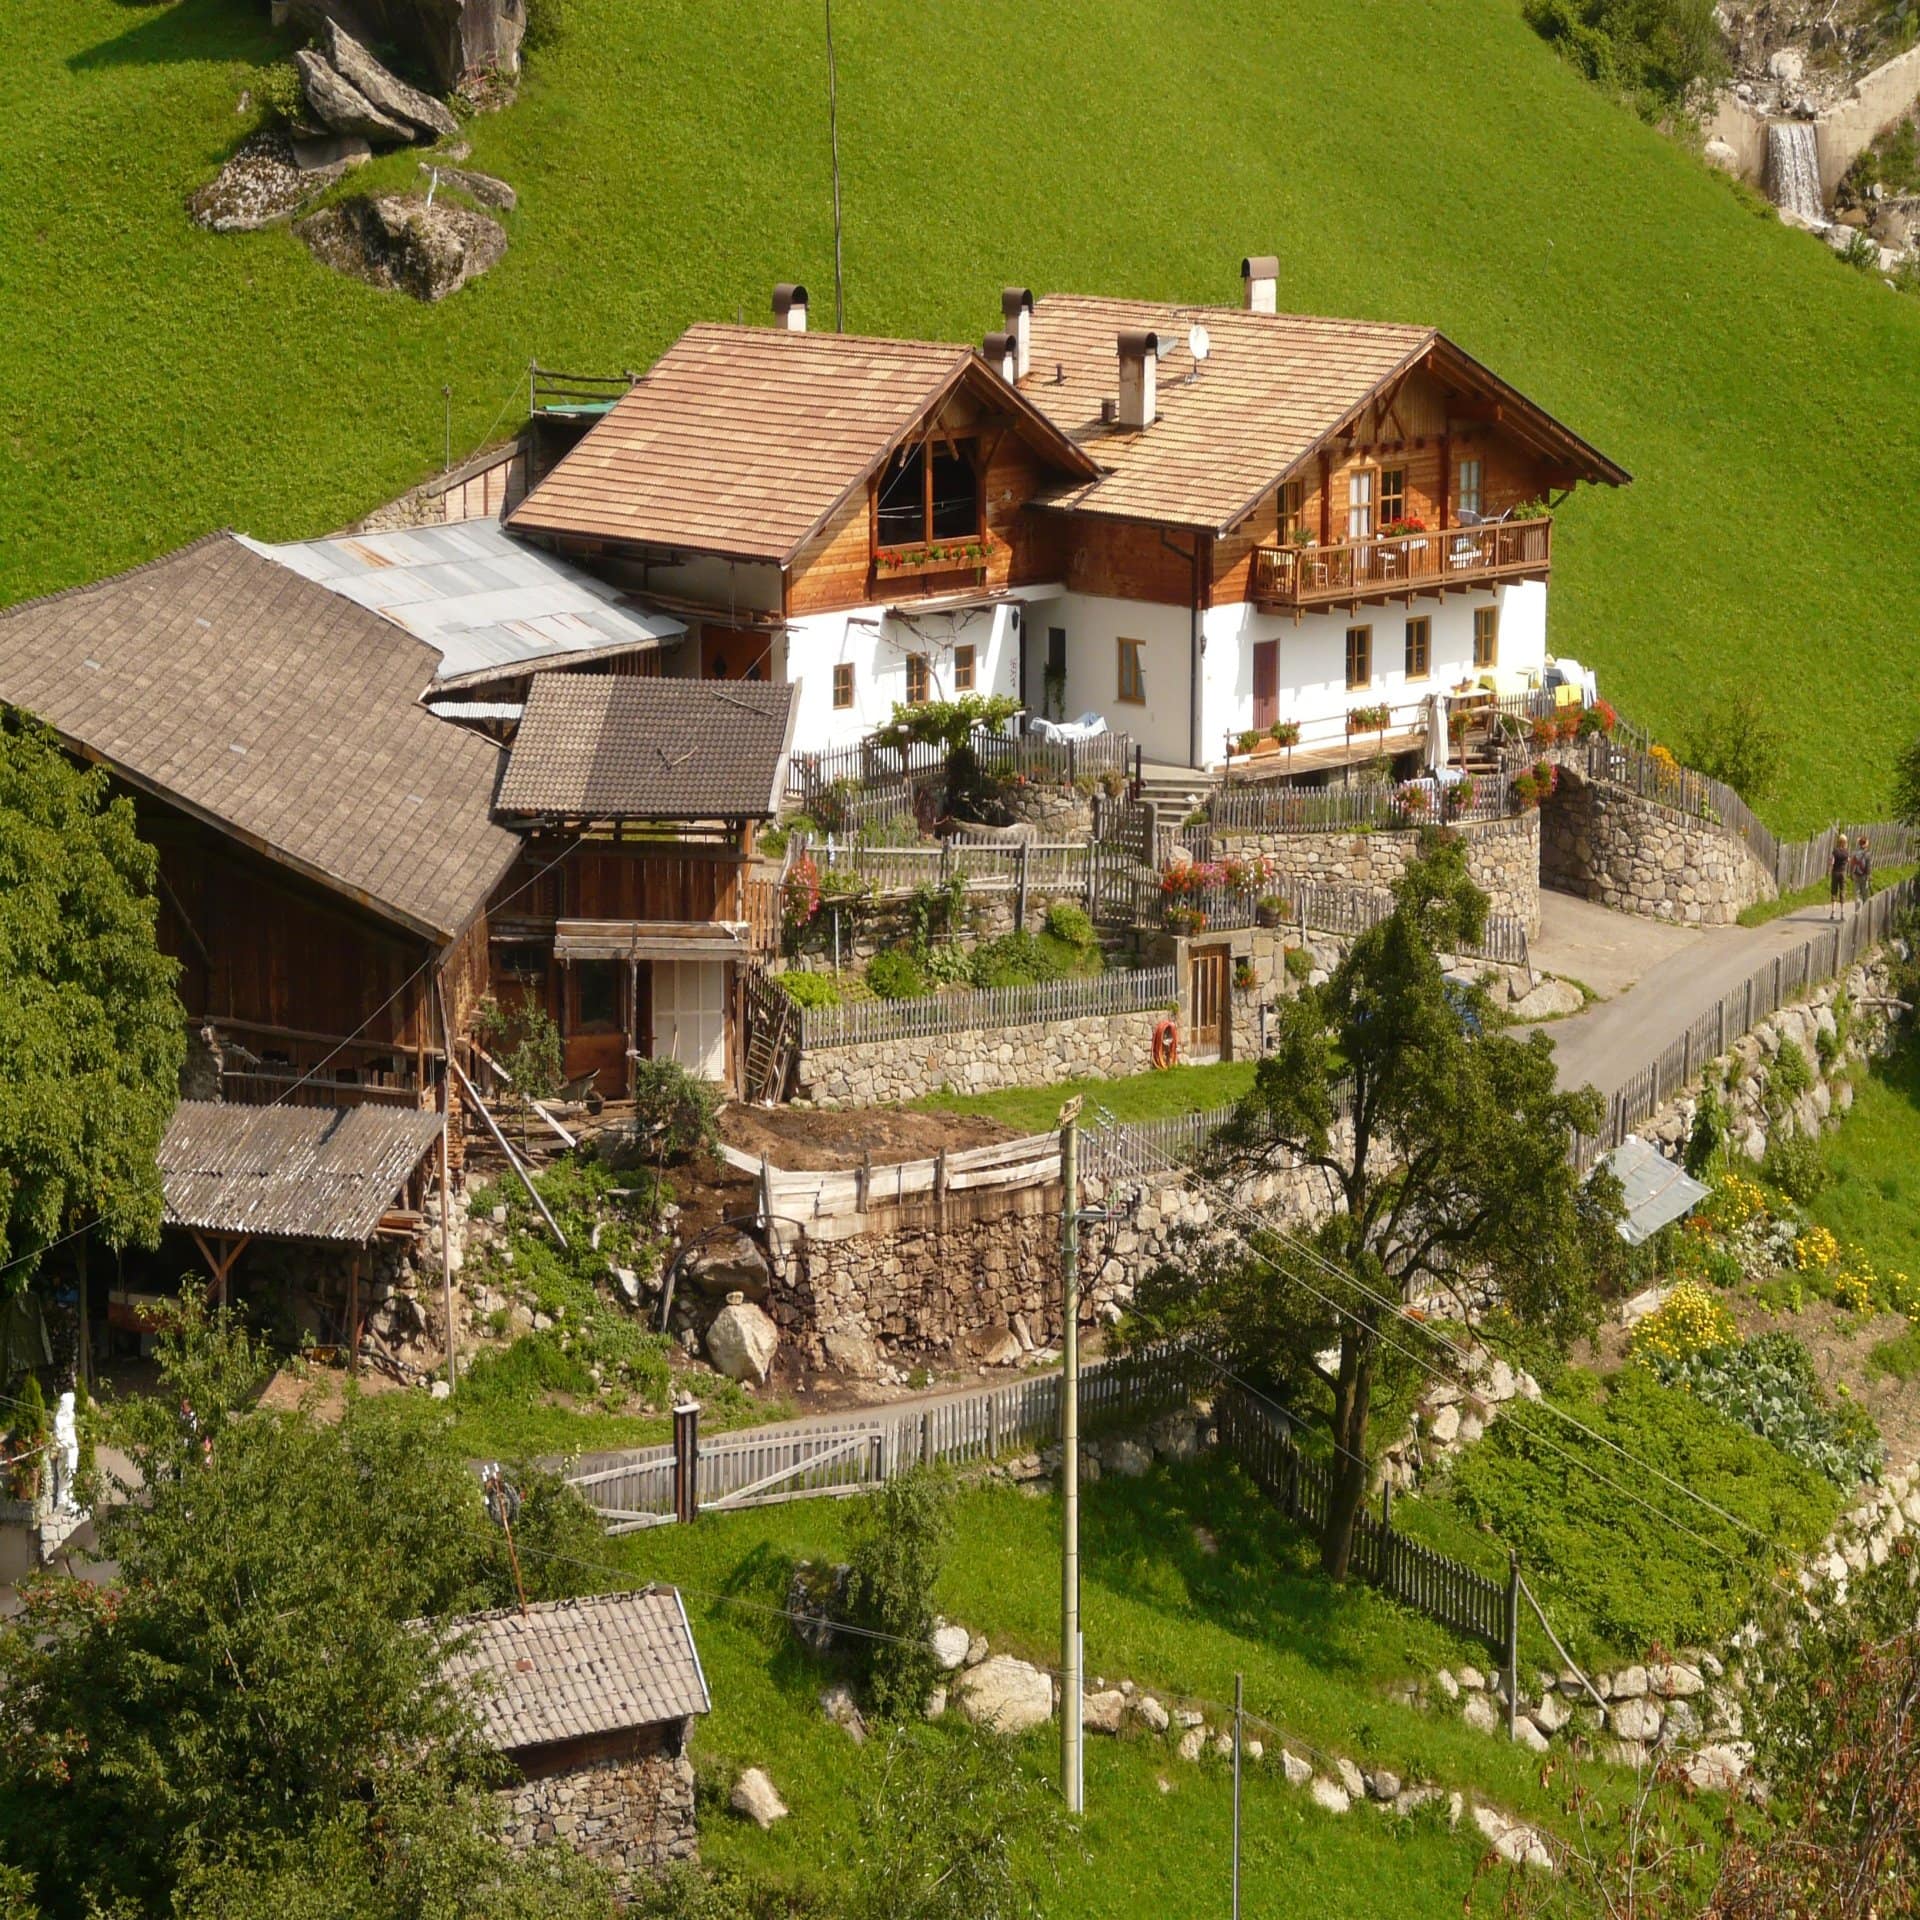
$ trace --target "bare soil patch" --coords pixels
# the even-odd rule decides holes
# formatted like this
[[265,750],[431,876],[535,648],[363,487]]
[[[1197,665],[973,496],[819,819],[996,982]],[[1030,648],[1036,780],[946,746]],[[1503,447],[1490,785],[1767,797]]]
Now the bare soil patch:
[[766,1156],[779,1168],[836,1171],[855,1169],[869,1153],[876,1166],[932,1158],[942,1150],[957,1151],[1015,1138],[1013,1131],[997,1121],[981,1116],[885,1109],[864,1109],[828,1112],[729,1105],[720,1117],[722,1139],[742,1152]]

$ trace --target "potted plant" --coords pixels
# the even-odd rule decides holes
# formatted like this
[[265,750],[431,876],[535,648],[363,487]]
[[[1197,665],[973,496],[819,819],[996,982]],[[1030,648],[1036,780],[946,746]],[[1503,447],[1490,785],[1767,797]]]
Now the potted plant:
[[1445,811],[1449,819],[1457,818],[1472,808],[1477,790],[1474,776],[1465,773],[1461,779],[1445,790]]
[[1544,749],[1555,744],[1558,734],[1556,720],[1550,715],[1539,715],[1531,721],[1528,731],[1529,742],[1537,749]]
[[1472,718],[1471,713],[1465,709],[1456,709],[1449,712],[1447,727],[1450,743],[1457,750],[1462,746],[1469,731]]
[[1290,911],[1290,903],[1285,897],[1275,893],[1267,893],[1259,896],[1255,904],[1256,924],[1264,928],[1277,928],[1284,923]]
[[1233,983],[1235,990],[1243,994],[1252,992],[1256,985],[1256,976],[1253,962],[1250,957],[1242,956],[1236,962],[1233,975]]
[[1517,504],[1509,511],[1508,520],[1515,522],[1528,522],[1542,520],[1550,517],[1550,510],[1545,501],[1537,498]]
[[1251,756],[1259,749],[1263,737],[1257,729],[1248,729],[1239,732],[1236,737],[1235,744],[1237,751],[1243,756]]
[[1583,709],[1569,706],[1560,710],[1556,717],[1555,728],[1559,742],[1570,743],[1578,736],[1582,727]]
[[1595,703],[1582,709],[1578,733],[1583,737],[1610,736],[1618,722],[1617,711],[1605,700],[1596,699]]
[[1190,937],[1206,930],[1207,916],[1203,910],[1182,899],[1166,907],[1165,924],[1167,931],[1179,936]]
[[1397,788],[1394,797],[1395,809],[1408,824],[1416,824],[1424,820],[1431,810],[1432,794],[1425,785],[1416,782]]

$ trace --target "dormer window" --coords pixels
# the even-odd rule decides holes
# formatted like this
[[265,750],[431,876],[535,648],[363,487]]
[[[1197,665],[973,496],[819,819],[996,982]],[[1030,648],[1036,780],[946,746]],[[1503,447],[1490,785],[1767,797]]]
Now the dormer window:
[[967,456],[968,443],[962,441],[958,451],[943,443],[930,448],[924,444],[901,450],[890,463],[879,488],[876,519],[877,543],[886,548],[910,548],[934,541],[977,539],[981,532],[980,491],[973,463]]

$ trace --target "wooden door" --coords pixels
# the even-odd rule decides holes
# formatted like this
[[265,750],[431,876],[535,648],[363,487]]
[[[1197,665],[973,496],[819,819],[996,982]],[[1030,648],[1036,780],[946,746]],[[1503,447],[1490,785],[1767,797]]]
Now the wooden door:
[[592,1073],[597,1088],[604,1096],[618,1098],[627,1092],[628,1000],[630,991],[628,963],[617,960],[575,960],[565,967],[563,1072],[570,1082]]
[[1189,1051],[1195,1056],[1224,1054],[1229,1013],[1230,953],[1225,945],[1193,949],[1191,953],[1191,984],[1192,1032]]
[[700,643],[701,678],[764,681],[770,677],[773,637],[764,632],[703,626]]
[[1253,650],[1253,726],[1262,732],[1272,727],[1278,719],[1278,641],[1261,641],[1255,643]]

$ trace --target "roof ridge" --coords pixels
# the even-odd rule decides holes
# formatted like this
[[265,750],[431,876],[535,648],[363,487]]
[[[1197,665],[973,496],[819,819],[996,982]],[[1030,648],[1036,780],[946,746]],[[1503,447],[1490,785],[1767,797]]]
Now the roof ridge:
[[914,348],[945,351],[957,355],[974,355],[979,350],[968,343],[935,338],[808,330],[801,332],[755,323],[715,321],[697,321],[690,324],[678,338],[682,340],[695,333],[759,336],[785,341],[818,343],[828,341],[846,344]]
[[641,1588],[629,1588],[600,1593],[564,1596],[552,1599],[532,1601],[525,1605],[511,1604],[475,1612],[441,1617],[426,1616],[410,1625],[430,1625],[440,1618],[458,1622],[465,1626],[600,1607],[609,1603],[678,1596],[678,1588],[666,1583],[652,1582]]
[[229,527],[208,531],[181,546],[172,548],[114,573],[53,590],[0,608],[0,622],[11,620],[14,616],[122,583],[175,559],[224,539],[244,548],[244,538]]

